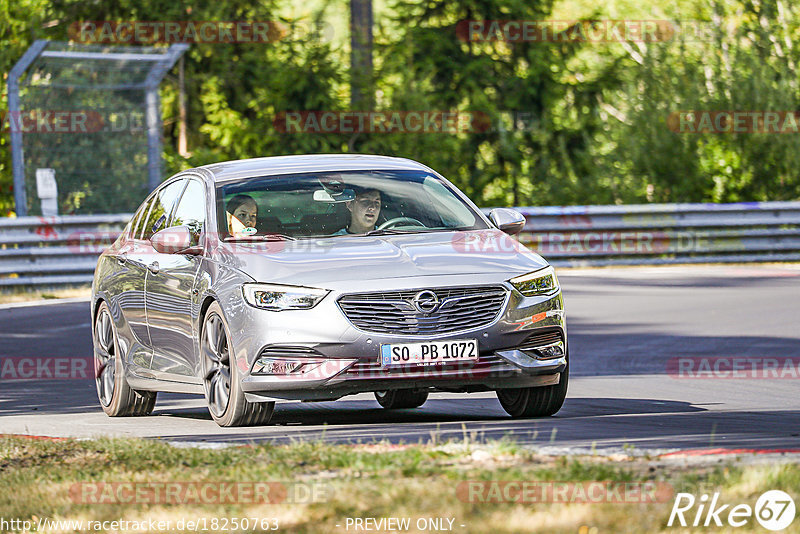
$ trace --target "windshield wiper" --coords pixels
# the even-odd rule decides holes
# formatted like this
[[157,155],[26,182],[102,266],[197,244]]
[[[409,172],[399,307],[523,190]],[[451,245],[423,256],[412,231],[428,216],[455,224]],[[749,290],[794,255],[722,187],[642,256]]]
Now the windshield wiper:
[[362,234],[366,236],[385,235],[408,234],[422,233],[419,231],[410,230],[388,229],[375,229],[364,234]]
[[277,233],[273,233],[271,234],[243,236],[229,236],[223,239],[225,242],[244,241],[260,242],[269,241],[296,241],[296,238],[288,235]]
[[411,234],[437,232],[452,232],[473,229],[470,227],[425,227],[418,230],[383,229],[376,229],[366,233],[365,236],[398,234]]
[[436,227],[432,228],[429,228],[425,231],[430,232],[452,232],[463,231],[473,229],[470,227]]

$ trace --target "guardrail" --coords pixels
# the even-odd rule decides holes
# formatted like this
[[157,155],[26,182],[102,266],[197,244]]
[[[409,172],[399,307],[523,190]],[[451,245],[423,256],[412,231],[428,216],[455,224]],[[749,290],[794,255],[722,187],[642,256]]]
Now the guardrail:
[[[800,261],[800,202],[764,202],[732,204],[666,204],[611,206],[536,207],[518,208],[527,218],[527,224],[518,239],[558,266],[741,262]],[[45,285],[54,286],[91,283],[98,254],[118,236],[131,214],[107,215],[13,218],[0,220],[0,287]]]
[[730,204],[669,204],[605,206],[538,207],[518,209],[528,219],[519,240],[540,253],[555,265],[640,265],[647,264],[800,261],[800,202],[755,202]]
[[0,287],[23,286],[55,286],[87,284],[91,283],[99,254],[116,239],[130,218],[131,214],[62,216],[50,217],[27,217],[0,219]]

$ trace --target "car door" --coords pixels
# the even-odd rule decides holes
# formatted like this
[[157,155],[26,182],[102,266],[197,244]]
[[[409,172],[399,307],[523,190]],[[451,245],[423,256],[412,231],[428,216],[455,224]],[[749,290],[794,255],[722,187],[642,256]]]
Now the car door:
[[115,301],[121,312],[124,319],[120,333],[121,350],[127,361],[140,368],[149,369],[152,353],[146,321],[144,295],[146,272],[145,265],[137,260],[137,240],[141,234],[146,218],[154,198],[154,196],[143,203],[132,219],[130,231],[112,261],[116,261],[113,271],[113,282],[109,281],[109,285],[114,287],[116,295]]
[[139,302],[138,297],[136,303],[136,330],[144,333],[140,338],[147,339],[148,353],[149,360],[146,367],[151,369],[152,363],[152,348],[153,344],[147,319],[147,278],[150,273],[148,268],[155,259],[155,252],[149,239],[156,232],[165,226],[170,213],[185,184],[185,179],[171,181],[165,184],[155,192],[146,214],[144,215],[140,224],[141,231],[131,243],[131,248],[126,255],[126,261],[141,280],[141,316],[138,311]]
[[[192,255],[159,253],[153,250],[154,256],[153,261],[148,267],[146,288],[147,314],[150,338],[153,346],[153,359],[151,368],[157,378],[168,380],[191,381],[196,377],[194,366],[194,337],[192,317],[193,292],[202,257]],[[199,244],[200,235],[205,225],[206,203],[204,185],[198,178],[189,179],[182,196],[178,202],[169,222],[170,227],[185,225],[190,227],[194,246]]]

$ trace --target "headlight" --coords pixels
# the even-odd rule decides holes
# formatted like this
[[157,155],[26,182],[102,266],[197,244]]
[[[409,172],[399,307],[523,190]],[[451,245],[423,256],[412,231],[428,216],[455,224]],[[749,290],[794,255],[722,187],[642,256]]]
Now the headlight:
[[254,283],[242,285],[244,297],[248,304],[258,308],[278,311],[296,309],[311,309],[321,301],[329,292],[328,290],[293,286]]
[[560,287],[553,267],[549,266],[543,269],[514,278],[509,281],[519,292],[528,297],[535,296],[544,296],[556,293]]

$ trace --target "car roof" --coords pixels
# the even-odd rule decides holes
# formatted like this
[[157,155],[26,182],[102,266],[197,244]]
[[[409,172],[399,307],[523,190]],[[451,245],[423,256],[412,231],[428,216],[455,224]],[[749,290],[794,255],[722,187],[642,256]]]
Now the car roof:
[[222,182],[250,177],[311,172],[324,172],[370,170],[418,170],[432,172],[429,168],[413,160],[402,158],[373,155],[349,154],[317,154],[313,155],[301,155],[281,156],[247,159],[216,163],[207,165],[200,168],[210,171],[214,177],[215,182]]

